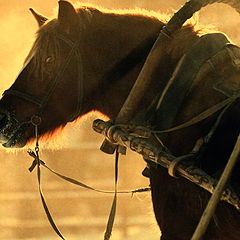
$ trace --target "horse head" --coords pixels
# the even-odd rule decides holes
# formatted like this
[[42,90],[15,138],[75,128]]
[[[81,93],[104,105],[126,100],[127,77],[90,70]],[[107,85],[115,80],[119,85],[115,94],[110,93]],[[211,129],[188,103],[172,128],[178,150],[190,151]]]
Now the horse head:
[[[81,113],[82,88],[81,55],[78,49],[78,45],[79,31],[75,31],[78,24],[78,17],[77,13],[71,4],[66,1],[59,1],[59,7],[58,18],[50,21],[45,17],[37,13],[32,9],[30,9],[37,21],[40,28],[39,29],[36,40],[27,58],[21,71],[13,85],[4,93],[0,103],[0,140],[4,147],[23,147],[34,135],[34,129],[33,124],[36,124],[36,118],[41,123],[40,134],[51,131],[75,119]],[[67,89],[73,89],[68,91]]]

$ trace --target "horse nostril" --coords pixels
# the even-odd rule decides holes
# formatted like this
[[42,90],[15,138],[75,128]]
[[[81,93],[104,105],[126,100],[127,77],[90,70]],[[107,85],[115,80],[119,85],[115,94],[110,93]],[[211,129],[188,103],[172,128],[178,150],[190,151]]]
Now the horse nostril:
[[0,129],[4,127],[7,123],[7,114],[3,113],[0,113]]

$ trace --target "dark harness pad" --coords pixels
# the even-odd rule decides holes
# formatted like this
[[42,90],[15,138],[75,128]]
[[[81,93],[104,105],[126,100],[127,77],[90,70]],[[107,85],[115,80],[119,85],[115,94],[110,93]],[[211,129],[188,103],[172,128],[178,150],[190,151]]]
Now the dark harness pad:
[[222,74],[213,86],[214,89],[222,93],[228,97],[230,97],[235,96],[240,94],[240,81],[239,77],[240,63],[240,48],[237,46],[230,44],[228,44],[226,48],[226,56],[227,62],[225,63],[225,67],[226,69],[224,74]]
[[182,63],[173,82],[172,82],[163,99],[160,105],[159,109],[157,109],[156,117],[157,121],[156,120],[158,130],[162,130],[167,129],[172,127],[181,106],[188,90],[193,82],[194,79],[199,70],[204,63],[219,51],[225,47],[229,42],[225,35],[218,33],[211,34],[207,34],[199,38],[193,46],[186,52]]

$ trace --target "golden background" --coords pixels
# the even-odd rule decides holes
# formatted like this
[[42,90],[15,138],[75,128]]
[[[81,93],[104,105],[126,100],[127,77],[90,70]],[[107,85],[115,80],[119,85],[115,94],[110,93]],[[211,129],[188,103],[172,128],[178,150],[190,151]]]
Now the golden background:
[[[38,191],[36,173],[29,173],[28,168],[31,164],[31,160],[25,150],[13,151],[7,151],[0,148],[0,240],[12,240],[23,239],[27,240],[42,239],[58,239],[51,228],[45,216]],[[114,164],[113,157],[101,153],[98,149],[103,139],[91,130],[91,122],[94,116],[85,119],[75,126],[68,126],[58,138],[49,144],[41,145],[41,157],[52,168],[66,175],[77,179],[97,188],[111,190],[114,186]],[[95,240],[102,239],[111,205],[112,195],[97,193],[82,189],[60,180],[43,170],[42,178],[43,188],[47,202],[57,224],[67,239]],[[27,8],[32,7],[48,17],[55,17],[57,12],[57,1],[37,0],[0,0],[0,77],[1,81],[0,88],[0,94],[13,83],[34,40],[34,35],[38,26]],[[158,240],[160,233],[156,225],[152,211],[150,193],[119,196],[117,215],[112,240],[122,239],[127,240]],[[218,30],[226,32],[232,40],[239,44],[239,31],[237,26],[240,19],[237,13],[228,6],[221,4],[216,4],[202,10],[195,16],[195,20],[203,24],[214,24]],[[119,189],[131,189],[149,185],[147,180],[141,176],[141,172],[144,168],[145,164],[141,157],[129,152],[126,157],[121,157],[119,179],[120,177]],[[184,1],[171,0],[167,1],[159,0],[124,0],[120,1],[101,0],[80,1],[82,3],[92,3],[108,8],[144,8],[170,14],[179,8]]]

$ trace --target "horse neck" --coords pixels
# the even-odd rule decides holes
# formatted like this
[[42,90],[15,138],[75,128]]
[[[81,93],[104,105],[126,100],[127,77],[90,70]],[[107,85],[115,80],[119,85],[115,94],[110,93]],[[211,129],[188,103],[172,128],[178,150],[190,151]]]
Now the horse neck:
[[[115,118],[131,89],[155,40],[164,24],[155,18],[152,18],[140,15],[121,15],[97,13],[93,15],[91,25],[88,30],[84,40],[84,45],[85,59],[89,59],[85,63],[84,69],[87,74],[87,82],[93,84],[95,90],[91,90],[88,100],[89,104],[89,110],[97,110],[111,118]],[[171,74],[177,62],[186,50],[195,42],[198,37],[191,27],[185,27],[176,33],[169,47],[169,56],[165,62],[160,64],[160,70],[158,68],[156,80],[153,87],[148,91],[147,98],[144,99],[146,106],[152,101],[152,96],[157,95]]]
[[[142,16],[106,14],[100,13],[93,15],[91,23],[86,30],[86,34],[83,41],[84,45],[82,50],[85,60],[85,66],[83,68],[88,79],[84,81],[92,84],[92,86],[96,91],[91,90],[89,94],[88,102],[92,102],[89,110],[97,110],[110,117],[111,119],[115,117],[127,96],[135,81],[139,72],[139,64],[142,64],[143,60],[148,53],[158,33],[163,25],[159,20]],[[144,51],[147,46],[149,48],[147,52]]]

